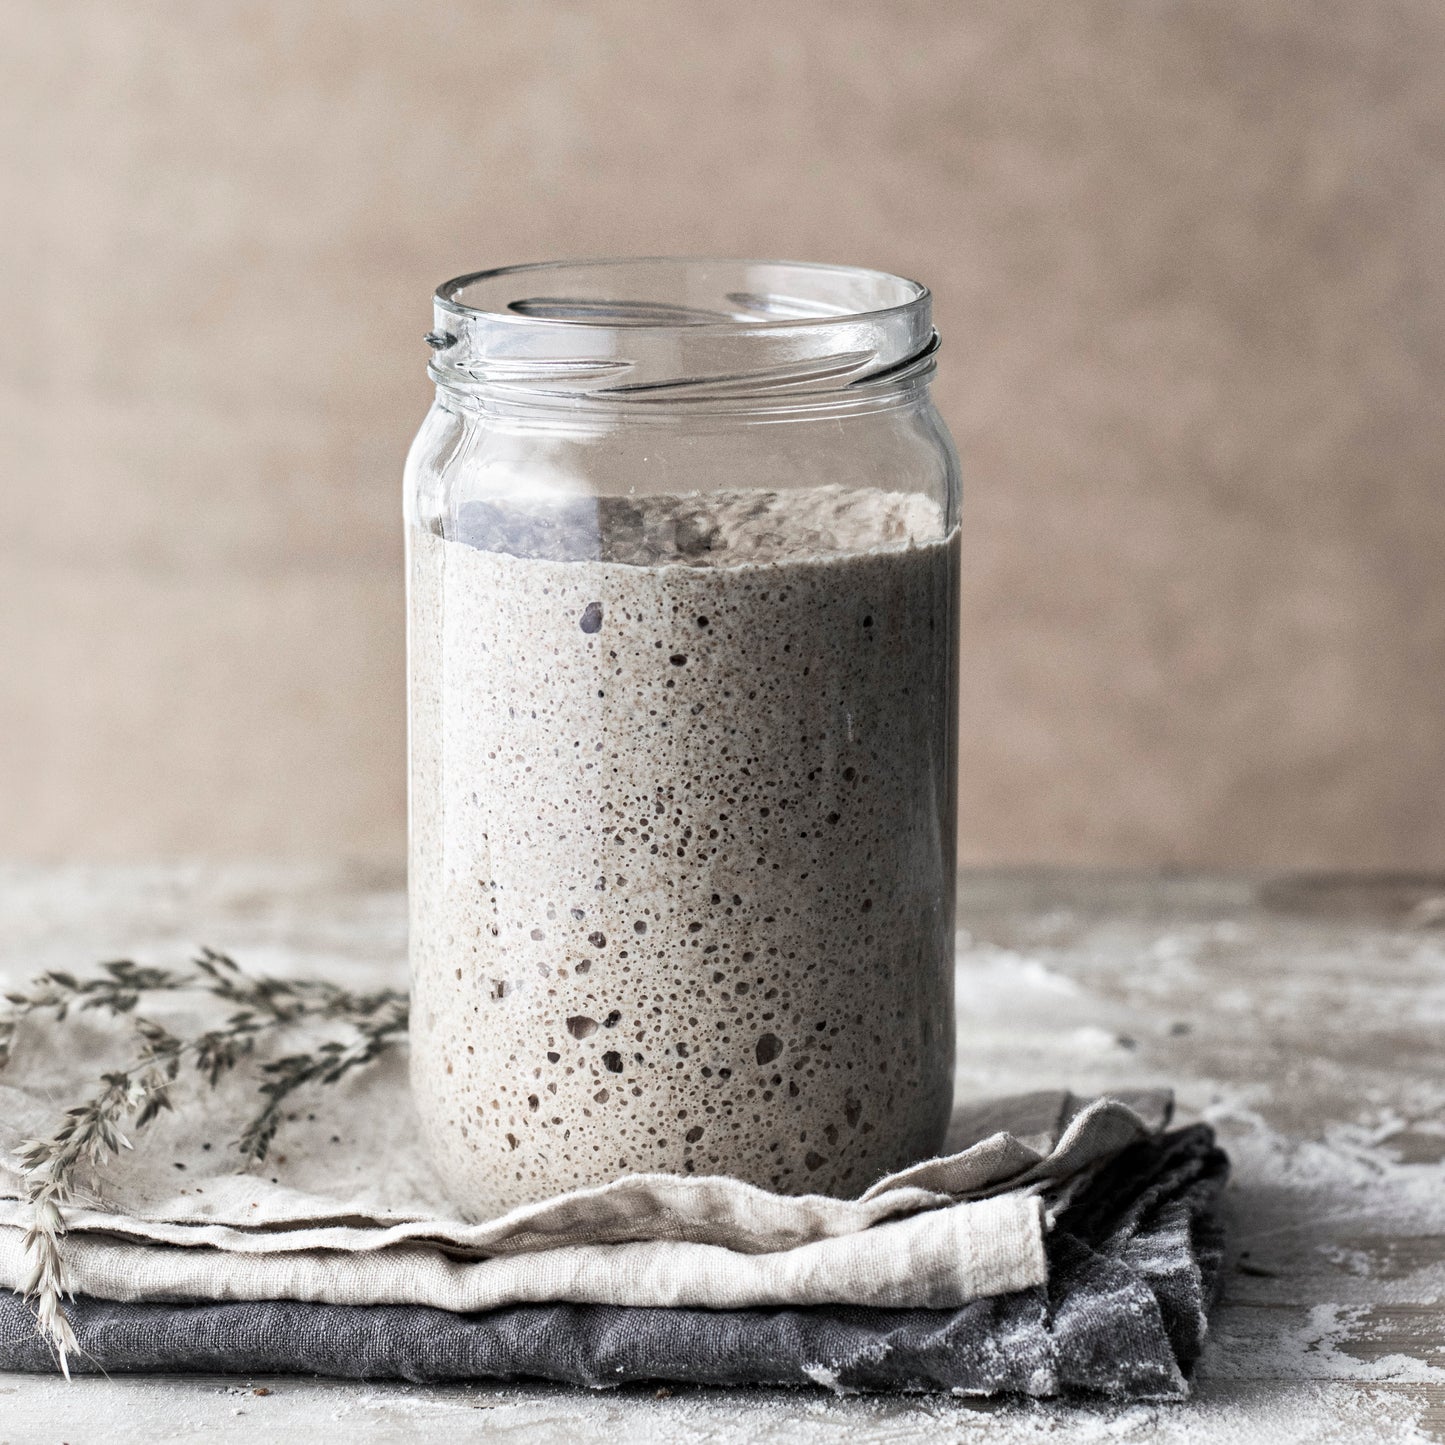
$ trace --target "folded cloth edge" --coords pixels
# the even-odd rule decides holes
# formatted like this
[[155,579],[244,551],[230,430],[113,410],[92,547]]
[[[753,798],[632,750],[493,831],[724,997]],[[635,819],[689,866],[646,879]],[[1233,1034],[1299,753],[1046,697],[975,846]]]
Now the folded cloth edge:
[[[348,1305],[415,1304],[466,1313],[520,1303],[562,1302],[627,1306],[690,1306],[716,1309],[825,1304],[897,1308],[945,1308],[1042,1283],[1047,1278],[1042,1201],[1024,1190],[893,1220],[854,1234],[823,1239],[771,1254],[744,1254],[717,1246],[663,1240],[617,1244],[562,1246],[552,1250],[480,1260],[460,1260],[439,1249],[411,1244],[368,1255],[313,1249],[255,1255],[139,1243],[90,1232],[65,1238],[68,1280],[73,1290],[99,1298],[137,1302],[193,1300],[294,1300]],[[20,1228],[0,1227],[0,1287],[22,1289],[29,1269]]]
[[[820,1308],[762,1310],[630,1309],[581,1305],[526,1305],[466,1316],[415,1306],[350,1307],[300,1303],[127,1304],[80,1297],[71,1311],[82,1344],[71,1365],[81,1373],[162,1372],[321,1374],[356,1379],[459,1380],[538,1378],[592,1387],[644,1381],[723,1385],[822,1385],[837,1392],[942,1390],[965,1395],[1102,1395],[1121,1400],[1177,1400],[1188,1394],[1188,1376],[1204,1342],[1208,1307],[1218,1293],[1224,1249],[1216,1206],[1229,1166],[1207,1125],[1196,1125],[1150,1139],[1101,1170],[1050,1241],[1050,1284],[966,1305],[957,1311]],[[17,1295],[0,1293],[0,1369],[55,1371],[54,1352],[35,1330],[29,1308]]]

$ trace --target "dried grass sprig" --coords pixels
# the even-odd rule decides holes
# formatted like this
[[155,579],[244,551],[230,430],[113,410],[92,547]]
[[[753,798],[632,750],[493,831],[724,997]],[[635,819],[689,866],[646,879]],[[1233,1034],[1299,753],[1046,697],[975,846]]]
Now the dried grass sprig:
[[[8,1011],[0,1017],[0,1069],[10,1060],[20,1023],[31,1014],[49,1012],[60,1022],[74,1009],[93,1009],[129,1019],[139,1046],[129,1068],[102,1075],[97,1091],[66,1110],[56,1131],[47,1138],[25,1140],[16,1152],[31,1217],[23,1240],[29,1266],[24,1293],[34,1306],[40,1328],[55,1346],[65,1376],[78,1345],[62,1302],[69,1291],[63,1249],[66,1207],[74,1204],[87,1175],[95,1188],[106,1164],[133,1144],[121,1127],[136,1135],[172,1105],[171,1093],[187,1063],[212,1088],[253,1052],[261,1038],[306,1021],[334,1022],[349,1029],[350,1038],[323,1042],[313,1051],[290,1054],[260,1067],[262,1107],[242,1130],[237,1144],[244,1164],[263,1162],[284,1118],[285,1101],[305,1085],[328,1085],[372,1062],[407,1034],[408,997],[392,989],[359,994],[324,981],[280,979],[245,973],[229,955],[204,948],[185,973],[142,967],[126,959],[105,964],[98,976],[83,980],[61,970],[42,974],[27,991],[7,994]],[[233,1006],[224,1023],[185,1039],[135,1011],[143,994],[186,991],[206,993]]]
[[8,1008],[0,1018],[0,1069],[7,1064],[20,1023],[30,1014],[51,1011],[57,1021],[63,1021],[71,1010],[102,1010],[116,1016],[132,1012],[143,993],[193,987],[193,978],[156,968],[142,967],[127,959],[103,963],[101,974],[81,981],[67,971],[56,970],[39,975],[32,983],[30,992],[9,992],[3,995]]

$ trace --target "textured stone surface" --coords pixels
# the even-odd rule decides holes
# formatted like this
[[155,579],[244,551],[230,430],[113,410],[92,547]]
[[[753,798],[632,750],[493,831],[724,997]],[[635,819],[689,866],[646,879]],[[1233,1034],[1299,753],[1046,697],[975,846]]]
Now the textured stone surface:
[[1435,0],[980,0],[830,0],[408,5],[13,0],[0,53],[0,306],[0,830],[35,855],[341,851],[398,858],[403,824],[400,461],[427,402],[422,342],[434,283],[476,266],[583,252],[776,254],[881,265],[932,283],[946,342],[938,395],[967,460],[961,840],[970,859],[1390,866],[1445,862],[1445,817],[1429,784],[1445,767],[1441,367],[1445,360],[1444,8]]
[[[1232,1265],[1192,1403],[1179,1407],[1082,1408],[944,1399],[836,1399],[824,1393],[630,1390],[592,1394],[540,1386],[422,1388],[281,1379],[136,1379],[61,1381],[0,1375],[0,1441],[140,1442],[288,1438],[407,1441],[418,1438],[554,1440],[852,1442],[1150,1441],[1194,1445],[1365,1445],[1445,1439],[1445,1096],[1438,1051],[1445,1011],[1445,880],[1147,878],[1042,873],[964,875],[958,981],[961,1095],[1065,1083],[1080,1089],[1172,1082],[1184,1116],[1209,1118],[1234,1157]],[[132,952],[161,963],[204,939],[262,969],[348,968],[358,983],[396,979],[404,951],[403,900],[394,876],[290,867],[0,870],[0,978]]]

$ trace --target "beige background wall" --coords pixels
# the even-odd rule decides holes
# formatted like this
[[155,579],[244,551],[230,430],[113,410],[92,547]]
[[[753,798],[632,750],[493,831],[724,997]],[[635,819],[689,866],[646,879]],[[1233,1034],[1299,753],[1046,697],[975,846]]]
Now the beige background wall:
[[861,262],[920,276],[935,288],[946,353],[937,389],[968,469],[961,839],[970,860],[1445,866],[1445,6],[1438,0],[1004,0],[579,3],[10,0],[0,10],[0,853],[25,856],[346,852],[395,859],[404,842],[399,466],[427,400],[422,338],[436,281],[482,265],[583,253],[722,252]]

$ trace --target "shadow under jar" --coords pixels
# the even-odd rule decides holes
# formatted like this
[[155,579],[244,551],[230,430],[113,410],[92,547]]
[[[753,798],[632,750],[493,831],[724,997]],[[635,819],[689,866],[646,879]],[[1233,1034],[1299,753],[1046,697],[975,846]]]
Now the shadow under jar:
[[857,1194],[884,1172],[938,1152],[949,1116],[952,1072],[958,466],[928,391],[937,341],[925,288],[876,271],[791,263],[657,259],[515,267],[459,278],[438,290],[431,343],[437,396],[408,457],[412,1079],[428,1146],[457,1205],[473,1217],[629,1173],[728,1174],[783,1193]]

